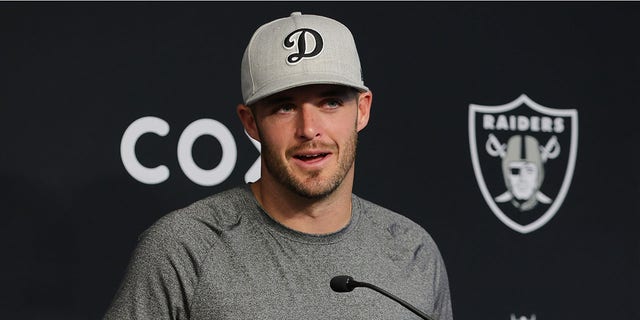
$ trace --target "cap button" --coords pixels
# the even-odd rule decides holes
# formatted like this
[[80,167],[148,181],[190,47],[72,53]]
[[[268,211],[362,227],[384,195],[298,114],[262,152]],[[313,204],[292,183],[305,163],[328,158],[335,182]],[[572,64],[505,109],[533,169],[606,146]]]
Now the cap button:
[[290,15],[291,17],[296,16],[300,16],[303,14],[300,12],[292,12]]

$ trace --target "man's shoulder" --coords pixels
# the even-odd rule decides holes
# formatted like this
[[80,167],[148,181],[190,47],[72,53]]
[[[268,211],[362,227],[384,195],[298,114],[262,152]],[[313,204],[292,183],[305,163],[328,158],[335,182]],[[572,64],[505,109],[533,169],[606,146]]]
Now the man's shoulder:
[[427,242],[435,245],[435,244],[429,233],[419,224],[404,215],[375,203],[354,195],[354,197],[360,207],[363,220],[374,226],[378,229],[383,230],[390,236],[399,240],[411,243],[422,243]]
[[185,207],[173,211],[163,216],[154,223],[142,234],[140,238],[149,238],[171,242],[179,242],[183,244],[196,242],[204,243],[209,242],[209,238],[213,237],[236,227],[239,223],[243,214],[251,204],[250,192],[247,188],[237,187],[215,194],[195,202]]
[[417,231],[418,232],[426,232],[422,226],[402,214],[373,202],[354,195],[355,198],[360,208],[366,217],[376,223],[387,226],[399,226]]
[[183,208],[175,210],[162,218],[172,221],[179,220],[187,220],[185,221],[195,220],[198,222],[208,222],[218,224],[222,227],[226,225],[236,223],[242,213],[252,206],[255,206],[250,190],[245,187],[236,187],[212,195],[203,199],[197,201]]
[[358,224],[360,228],[364,228],[366,233],[370,235],[375,235],[373,241],[377,241],[382,246],[386,248],[386,252],[391,256],[394,261],[404,261],[420,267],[417,268],[428,273],[437,270],[444,269],[443,261],[438,246],[430,234],[418,223],[399,213],[364,199],[356,198],[361,211],[360,216],[362,221]]

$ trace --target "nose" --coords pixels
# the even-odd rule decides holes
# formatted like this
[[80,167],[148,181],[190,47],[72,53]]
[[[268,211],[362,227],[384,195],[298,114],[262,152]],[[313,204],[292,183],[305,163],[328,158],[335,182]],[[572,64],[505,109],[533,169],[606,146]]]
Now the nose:
[[311,140],[319,136],[320,136],[320,120],[314,107],[310,105],[304,105],[299,109],[298,118],[298,123],[296,135],[298,137],[305,140]]

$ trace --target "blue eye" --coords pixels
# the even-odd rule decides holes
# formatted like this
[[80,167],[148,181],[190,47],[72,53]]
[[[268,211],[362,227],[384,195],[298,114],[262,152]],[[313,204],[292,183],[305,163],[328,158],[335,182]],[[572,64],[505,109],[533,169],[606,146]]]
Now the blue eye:
[[290,112],[294,110],[295,106],[290,104],[286,104],[278,107],[277,110],[279,112],[286,113]]
[[330,107],[335,108],[340,106],[344,103],[341,100],[337,99],[331,99],[327,101],[327,105]]

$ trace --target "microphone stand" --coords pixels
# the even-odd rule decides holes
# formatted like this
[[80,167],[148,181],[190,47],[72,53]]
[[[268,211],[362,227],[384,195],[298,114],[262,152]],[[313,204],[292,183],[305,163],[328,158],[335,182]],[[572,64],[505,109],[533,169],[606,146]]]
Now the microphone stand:
[[364,282],[357,282],[358,286],[362,287],[366,287],[378,292],[388,297],[397,302],[417,315],[423,319],[430,320],[434,320],[428,316],[424,313],[405,301],[391,294],[383,289],[371,284]]
[[430,320],[435,320],[405,301],[386,291],[372,284],[364,282],[359,282],[353,279],[351,276],[342,276],[337,276],[332,279],[330,283],[331,288],[336,292],[348,292],[352,291],[355,287],[364,287],[369,288],[395,301],[411,311],[423,319]]

